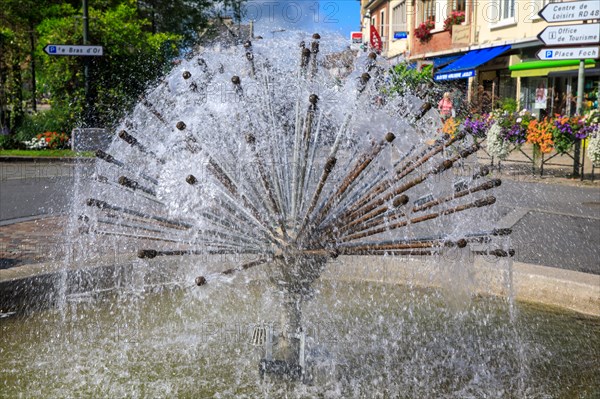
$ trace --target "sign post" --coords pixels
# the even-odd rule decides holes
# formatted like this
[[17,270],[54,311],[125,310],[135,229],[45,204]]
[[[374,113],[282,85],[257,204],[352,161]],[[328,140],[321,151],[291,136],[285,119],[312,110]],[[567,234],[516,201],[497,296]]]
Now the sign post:
[[600,42],[600,23],[593,23],[589,24],[564,25],[558,26],[549,26],[537,35],[538,39],[546,45],[566,45],[564,44],[575,45],[594,44]]
[[555,3],[548,3],[539,11],[538,15],[547,22],[564,22],[600,19],[600,3],[596,0],[584,0],[582,1],[575,1]]
[[590,58],[592,59],[599,58],[600,50],[600,46],[589,46],[587,47],[567,47],[545,48],[538,51],[537,56],[540,60],[560,60],[583,59]]
[[[582,111],[585,76],[585,58],[598,59],[600,54],[600,46],[598,46],[600,35],[600,23],[583,24],[572,25],[551,26],[544,29],[537,37],[546,45],[563,45],[567,46],[580,45],[579,47],[569,47],[543,48],[537,53],[537,57],[542,60],[558,60],[579,59],[576,115],[581,115]],[[537,15],[547,22],[564,22],[596,20],[600,20],[600,0],[581,0],[546,4]],[[580,164],[579,160],[580,152],[580,141],[577,140],[574,147],[573,177],[579,175]],[[586,44],[596,44],[593,46],[582,47]],[[583,179],[583,169],[580,177]]]

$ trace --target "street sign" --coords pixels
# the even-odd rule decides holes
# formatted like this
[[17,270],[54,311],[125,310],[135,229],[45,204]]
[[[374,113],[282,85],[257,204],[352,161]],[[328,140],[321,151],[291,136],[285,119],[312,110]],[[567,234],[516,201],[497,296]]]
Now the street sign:
[[85,45],[58,45],[50,44],[44,47],[44,51],[49,55],[58,56],[103,56],[103,46]]
[[574,25],[552,26],[547,27],[536,37],[547,45],[564,45],[587,44],[594,44],[600,42],[600,23],[595,23],[591,24],[580,24]]
[[600,19],[600,1],[596,0],[585,0],[583,1],[577,1],[550,3],[546,4],[539,12],[538,15],[547,22],[564,22]]
[[577,47],[555,48],[542,48],[536,55],[541,60],[564,60],[577,59],[581,60],[589,58],[591,59],[595,59],[599,58],[600,50],[600,46],[589,46],[587,47]]

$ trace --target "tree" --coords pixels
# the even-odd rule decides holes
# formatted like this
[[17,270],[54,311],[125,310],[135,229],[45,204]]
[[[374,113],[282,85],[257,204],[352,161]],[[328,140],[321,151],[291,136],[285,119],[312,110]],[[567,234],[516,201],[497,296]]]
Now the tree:
[[[104,10],[90,8],[90,43],[104,46],[104,56],[90,58],[90,92],[94,105],[94,113],[92,121],[96,126],[109,126],[117,121],[123,111],[129,108],[150,82],[156,79],[164,72],[168,62],[176,55],[181,36],[169,33],[150,33],[147,29],[149,22],[138,17],[137,10],[133,2],[126,2]],[[52,96],[52,107],[69,108],[68,120],[72,123],[82,115],[84,105],[83,57],[44,57],[40,79]],[[38,51],[40,55],[47,43],[81,44],[82,32],[72,20],[79,12],[72,10],[62,17],[45,19],[38,27],[40,38]]]

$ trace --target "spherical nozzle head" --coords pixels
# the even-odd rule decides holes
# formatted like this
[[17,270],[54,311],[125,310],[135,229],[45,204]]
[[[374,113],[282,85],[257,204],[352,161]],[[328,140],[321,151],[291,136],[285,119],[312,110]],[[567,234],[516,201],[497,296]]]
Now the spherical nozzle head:
[[406,204],[409,202],[409,198],[408,196],[403,194],[397,197],[393,200],[393,205],[396,209],[397,208]]
[[231,82],[235,85],[239,85],[241,82],[241,78],[240,80],[239,76],[235,75],[231,78]]
[[182,73],[182,77],[187,80],[188,79],[192,76],[190,72],[189,71],[185,71]]
[[252,45],[251,41],[249,40],[245,42],[244,45],[245,48],[250,48]]
[[186,124],[182,121],[178,121],[180,122],[177,122],[176,127],[178,130],[184,130],[186,128]]
[[190,174],[186,178],[186,182],[191,185],[195,185],[198,181],[196,177]]
[[245,135],[246,142],[251,145],[255,144],[256,140],[256,138],[253,134],[249,133]]
[[467,245],[467,240],[463,238],[457,241],[456,244],[459,248],[465,248]]
[[143,250],[139,250],[137,254],[138,258],[146,259],[150,259],[155,258],[158,254],[158,252],[156,250],[142,249]]
[[369,59],[375,60],[377,58],[377,54],[374,52],[370,52],[368,56]]
[[324,168],[327,173],[330,173],[333,169],[337,161],[338,160],[334,157],[330,157],[327,161]]
[[479,173],[481,176],[485,176],[489,174],[490,172],[490,170],[488,166],[482,166]]
[[319,33],[314,33],[312,36],[313,39],[317,40],[321,39],[321,37]]
[[390,143],[394,140],[396,136],[393,133],[389,132],[385,135],[385,140],[389,143]]
[[369,74],[365,72],[361,75],[361,79],[364,83],[365,82],[369,81],[371,77],[370,74]]
[[311,94],[309,97],[309,102],[314,105],[318,102],[319,99],[317,95],[315,94]]
[[302,53],[305,57],[310,55],[311,53],[310,49],[306,48],[305,47],[302,51]]
[[451,160],[447,159],[442,162],[442,165],[444,169],[448,169],[452,167],[453,166],[453,162]]
[[206,284],[207,282],[206,278],[202,276],[199,276],[195,278],[195,284],[198,286],[202,286]]

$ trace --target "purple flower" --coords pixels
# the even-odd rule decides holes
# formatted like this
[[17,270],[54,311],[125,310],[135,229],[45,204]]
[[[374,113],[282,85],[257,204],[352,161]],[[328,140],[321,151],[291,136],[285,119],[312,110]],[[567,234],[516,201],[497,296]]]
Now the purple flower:
[[465,131],[473,136],[482,138],[483,136],[484,138],[489,127],[487,122],[485,120],[477,119],[472,119],[468,117],[465,120],[463,124]]

